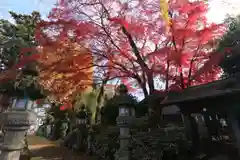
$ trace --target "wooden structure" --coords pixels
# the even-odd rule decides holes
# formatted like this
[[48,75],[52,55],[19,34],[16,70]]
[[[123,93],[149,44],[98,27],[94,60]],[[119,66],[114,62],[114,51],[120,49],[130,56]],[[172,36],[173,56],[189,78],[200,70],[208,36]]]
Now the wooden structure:
[[[191,121],[191,115],[194,113],[206,114],[204,110],[208,112],[206,118],[212,117],[216,117],[216,113],[228,119],[231,125],[236,137],[237,143],[239,150],[240,154],[240,127],[239,129],[240,115],[240,73],[233,76],[222,80],[214,81],[214,82],[202,85],[190,87],[180,92],[171,93],[160,103],[165,106],[173,105],[177,105],[180,109],[181,113],[183,114],[186,121]],[[210,123],[215,120],[210,118]],[[191,129],[193,129],[193,124],[191,124]]]
[[175,92],[169,93],[167,97],[160,103],[165,106],[177,104],[183,113],[189,112],[190,113],[197,113],[202,112],[203,108],[207,108],[209,110],[213,110],[228,115],[230,112],[237,113],[239,107],[239,112],[240,110],[240,105],[238,108],[237,106],[240,102],[240,74],[228,78],[223,80],[214,81],[214,82],[202,85],[190,87],[186,89],[181,92]]

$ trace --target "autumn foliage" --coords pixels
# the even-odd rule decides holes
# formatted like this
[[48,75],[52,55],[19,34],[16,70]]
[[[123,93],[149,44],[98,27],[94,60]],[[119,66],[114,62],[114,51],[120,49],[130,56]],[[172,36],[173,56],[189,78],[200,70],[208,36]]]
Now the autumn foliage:
[[[221,53],[215,53],[215,47],[216,41],[225,33],[225,26],[221,24],[212,24],[207,21],[206,14],[208,10],[208,4],[204,1],[169,0],[169,14],[171,22],[167,24],[161,16],[159,0],[136,0],[124,2],[117,0],[113,0],[109,1],[105,0],[61,0],[51,12],[49,15],[49,21],[39,23],[36,29],[36,38],[40,47],[38,60],[40,68],[40,83],[62,100],[72,96],[76,92],[83,89],[88,83],[93,71],[91,67],[94,67],[95,76],[103,80],[111,80],[117,78],[126,84],[131,91],[141,88],[145,96],[154,93],[157,89],[163,92],[182,89],[193,85],[197,85],[210,82],[219,78],[221,70],[217,65],[223,54]],[[164,83],[166,87],[157,87],[156,80]],[[166,30],[166,25],[169,25],[168,30]]]
[[58,41],[50,46],[44,46],[39,49],[39,53],[37,53],[41,56],[37,59],[38,64],[39,76],[39,83],[55,97],[54,99],[60,102],[72,100],[74,96],[88,87],[92,84],[92,75],[93,71],[92,66],[92,59],[91,52],[87,49],[69,40],[64,41]]
[[137,87],[142,89],[145,95],[153,93],[157,89],[155,80],[158,79],[166,84],[165,87],[160,89],[164,91],[183,89],[189,86],[210,82],[219,78],[221,70],[217,65],[222,55],[221,53],[215,53],[214,43],[222,36],[226,28],[222,25],[212,24],[207,21],[206,14],[208,10],[208,6],[205,1],[169,0],[169,13],[171,20],[168,33],[166,30],[166,24],[161,16],[159,0],[144,1],[139,0],[124,2],[116,0],[109,1],[85,0],[81,1],[75,0],[61,0],[49,15],[49,19],[54,23],[54,28],[59,33],[54,37],[57,39],[65,38],[71,31],[77,42],[81,41],[87,48],[91,48],[92,54],[95,58],[94,65],[103,78],[113,79],[120,78],[123,82],[127,83],[129,88]]
[[[54,100],[58,102],[64,103],[68,103],[72,101],[76,94],[84,90],[88,87],[92,85],[92,78],[93,70],[92,65],[93,61],[91,53],[89,50],[74,42],[68,39],[59,41],[57,40],[50,43],[46,43],[45,45],[39,46],[31,51],[33,53],[29,56],[23,56],[19,63],[12,68],[5,71],[6,73],[0,75],[1,82],[9,80],[14,80],[21,76],[21,71],[17,68],[23,68],[30,63],[34,62],[38,73],[37,79],[42,88],[48,92],[50,96]],[[7,74],[9,76],[3,76]]]

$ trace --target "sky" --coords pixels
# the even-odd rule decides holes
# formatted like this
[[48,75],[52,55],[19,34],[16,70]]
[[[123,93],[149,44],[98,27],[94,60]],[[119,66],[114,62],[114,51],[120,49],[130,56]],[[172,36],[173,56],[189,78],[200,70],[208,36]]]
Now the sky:
[[[49,12],[56,2],[56,0],[0,0],[0,18],[11,20],[8,11],[11,10],[19,13],[23,13],[28,14],[35,10],[39,11],[43,16],[45,18],[46,18]],[[212,21],[218,23],[222,22],[226,14],[240,14],[240,7],[236,7],[240,5],[240,0],[210,0],[210,10],[208,14],[208,18]]]
[[49,12],[56,2],[56,0],[0,0],[0,18],[11,20],[9,15],[8,13],[9,9],[10,11],[14,11],[18,13],[30,14],[33,10],[39,11],[43,17],[44,18],[46,18]]
[[210,9],[208,14],[208,18],[212,21],[217,23],[221,23],[224,19],[226,14],[235,15],[236,15],[240,14],[240,7],[237,6],[240,6],[240,0],[211,0],[210,5]]

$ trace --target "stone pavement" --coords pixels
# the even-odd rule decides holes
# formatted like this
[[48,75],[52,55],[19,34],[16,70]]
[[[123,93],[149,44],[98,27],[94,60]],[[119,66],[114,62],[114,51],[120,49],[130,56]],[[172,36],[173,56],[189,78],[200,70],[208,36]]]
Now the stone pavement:
[[78,159],[85,160],[95,160],[91,157],[83,156],[84,155],[74,153],[74,152],[66,148],[60,146],[59,143],[60,142],[53,142],[41,137],[35,136],[29,136],[28,139],[29,146],[30,152],[31,160],[80,160]]

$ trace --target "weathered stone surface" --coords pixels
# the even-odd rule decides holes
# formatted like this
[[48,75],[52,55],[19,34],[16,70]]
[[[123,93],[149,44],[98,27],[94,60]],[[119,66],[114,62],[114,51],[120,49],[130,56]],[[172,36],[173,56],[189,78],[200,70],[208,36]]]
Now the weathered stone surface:
[[24,146],[24,141],[25,135],[30,126],[31,125],[35,123],[37,118],[35,113],[28,111],[11,109],[1,114],[1,119],[3,123],[5,132],[4,134],[3,141],[0,145],[1,154],[0,157],[1,160],[19,160],[20,152],[21,150]]
[[[36,114],[30,111],[19,110],[15,110],[13,109],[3,113],[2,112],[1,119],[4,125],[4,128],[12,127],[13,128],[18,128],[17,130],[21,129],[19,127],[27,127],[27,128],[32,124],[36,123]],[[14,127],[14,126],[18,126],[18,127]],[[24,128],[22,129],[25,130]]]
[[6,155],[6,152],[2,152],[0,158],[1,156],[1,160],[19,160],[20,154],[20,152],[18,151],[11,151],[13,152],[8,152]]

